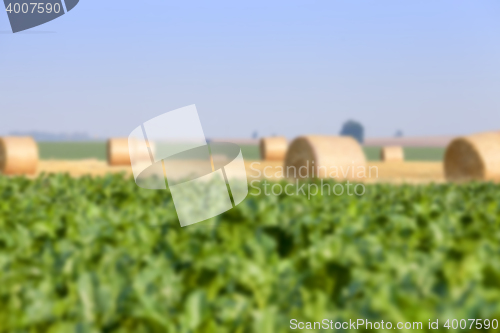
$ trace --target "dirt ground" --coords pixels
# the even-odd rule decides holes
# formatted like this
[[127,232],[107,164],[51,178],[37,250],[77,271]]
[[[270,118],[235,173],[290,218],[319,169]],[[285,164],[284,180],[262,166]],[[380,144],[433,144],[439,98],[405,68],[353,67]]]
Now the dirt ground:
[[[415,184],[438,183],[445,182],[443,168],[443,164],[439,162],[394,162],[390,163],[380,162],[370,162],[367,166],[367,178],[360,180],[367,183],[393,183],[397,184],[406,183]],[[44,160],[39,162],[37,176],[41,174],[67,173],[74,177],[78,177],[86,175],[99,176],[103,176],[109,173],[123,173],[129,176],[133,175],[130,166],[108,166],[106,162],[92,159],[87,160],[68,161],[62,160]],[[246,175],[249,179],[262,179],[279,180],[282,176],[283,171],[282,162],[245,161]]]

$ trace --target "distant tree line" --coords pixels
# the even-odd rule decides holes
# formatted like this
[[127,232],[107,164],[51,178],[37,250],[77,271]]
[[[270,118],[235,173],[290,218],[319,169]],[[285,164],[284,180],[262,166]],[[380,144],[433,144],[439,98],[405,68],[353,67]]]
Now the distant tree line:
[[14,136],[28,136],[32,137],[37,141],[88,141],[93,139],[88,134],[84,132],[66,133],[54,133],[38,131],[14,131],[8,134]]
[[363,143],[364,141],[364,127],[359,122],[352,120],[350,120],[345,123],[344,124],[340,132],[341,137],[342,136],[350,136],[356,139],[359,143]]

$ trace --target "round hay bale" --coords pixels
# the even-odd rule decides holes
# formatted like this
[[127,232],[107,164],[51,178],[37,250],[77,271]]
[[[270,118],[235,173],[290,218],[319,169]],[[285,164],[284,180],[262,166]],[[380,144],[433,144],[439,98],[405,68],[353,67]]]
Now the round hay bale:
[[388,162],[403,162],[404,160],[404,151],[402,147],[400,146],[386,146],[388,147],[383,147],[382,146],[380,158],[381,156],[381,161]]
[[36,173],[38,165],[39,153],[37,144],[33,138],[29,137],[2,137],[0,140],[0,170],[3,174],[10,175],[31,175]]
[[261,159],[267,161],[283,161],[286,155],[288,147],[288,143],[286,137],[268,137],[260,139],[260,149]]
[[445,155],[445,175],[448,180],[457,181],[479,180],[496,181],[500,181],[500,133],[496,132],[488,132],[457,138],[452,141],[447,148]]
[[[144,154],[142,149],[138,149],[139,141],[135,140],[131,140],[130,142],[128,138],[110,138],[107,143],[107,155],[108,165],[113,166],[131,166],[130,153],[130,149],[134,149],[135,153],[135,157],[138,159],[136,162],[144,163],[147,162],[147,163],[151,162],[149,152],[144,152]],[[153,142],[146,142],[147,147],[149,147],[151,152],[154,153],[155,147]],[[131,147],[129,147],[129,142],[133,143]]]
[[110,138],[107,143],[107,155],[108,165],[113,166],[118,166],[131,165],[128,143],[128,138]]
[[361,146],[354,138],[345,136],[304,136],[296,139],[292,142],[286,154],[284,172],[286,178],[325,178],[348,179],[358,179],[367,178],[366,162],[366,158]]

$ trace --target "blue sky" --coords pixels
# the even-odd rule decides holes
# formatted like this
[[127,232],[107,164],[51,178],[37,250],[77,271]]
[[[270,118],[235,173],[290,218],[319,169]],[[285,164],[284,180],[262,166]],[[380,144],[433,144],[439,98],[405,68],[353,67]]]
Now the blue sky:
[[164,112],[195,103],[207,137],[250,137],[255,130],[261,135],[281,134],[291,138],[303,134],[337,134],[343,122],[351,118],[362,122],[369,137],[392,136],[399,128],[407,135],[455,135],[500,128],[500,2],[496,0],[434,0],[224,1],[153,1],[82,0],[75,9],[60,18],[24,33],[11,34],[6,12],[0,16],[0,134],[15,130],[37,130],[59,132],[85,131],[93,135],[106,136],[128,135],[137,125]]

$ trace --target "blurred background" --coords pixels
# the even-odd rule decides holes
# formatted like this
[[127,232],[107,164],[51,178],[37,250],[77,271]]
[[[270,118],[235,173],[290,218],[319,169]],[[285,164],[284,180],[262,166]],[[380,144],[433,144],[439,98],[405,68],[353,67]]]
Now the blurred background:
[[197,105],[206,136],[210,138],[247,138],[277,135],[291,138],[304,134],[338,134],[344,122],[352,119],[364,124],[367,138],[392,137],[398,133],[407,136],[455,136],[496,129],[495,124],[500,122],[498,89],[500,84],[499,2],[495,1],[447,0],[437,2],[384,0],[370,3],[362,1],[152,1],[142,6],[132,1],[86,1],[79,2],[78,9],[44,25],[16,34],[11,34],[6,12],[0,16],[2,55],[0,69],[2,74],[0,108],[3,112],[0,134],[36,131],[55,135],[66,132],[66,138],[102,140],[115,136],[126,136],[136,125],[165,112],[192,104]]
[[[309,322],[358,320],[423,323],[423,330],[428,330],[428,321],[439,320],[439,331],[459,330],[462,319],[476,318],[489,325],[468,327],[469,331],[494,328],[493,320],[500,320],[500,111],[500,1],[455,0],[203,1],[152,1],[82,0],[71,12],[36,28],[13,34],[6,13],[0,16],[0,332],[293,332],[290,321]],[[254,181],[247,199],[226,213],[193,226],[181,229],[170,189],[158,192],[137,187],[131,175],[128,134],[139,125],[161,114],[195,103],[207,142],[231,141],[241,146],[247,177]],[[327,168],[338,166],[376,168],[376,175],[359,179],[366,191],[361,195],[305,195],[265,194],[266,186],[291,186],[294,194],[302,183],[276,175],[280,168],[310,163]],[[315,177],[301,180],[308,186],[344,184],[350,178]],[[144,159],[150,163],[155,142],[148,142]],[[224,161],[227,156],[209,156],[213,160]]]

